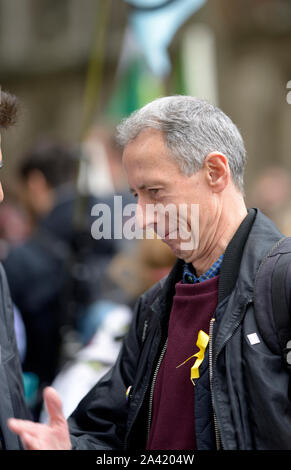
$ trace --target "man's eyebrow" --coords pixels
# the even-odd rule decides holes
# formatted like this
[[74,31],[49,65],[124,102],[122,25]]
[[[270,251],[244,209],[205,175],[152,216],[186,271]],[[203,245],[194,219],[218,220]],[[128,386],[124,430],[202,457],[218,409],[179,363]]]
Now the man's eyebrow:
[[[161,181],[157,180],[155,181],[153,181],[147,184],[143,184],[137,187],[137,189],[142,190],[153,187],[158,186],[164,186],[165,183]],[[131,193],[135,193],[136,192],[133,188],[129,188],[129,190]]]
[[[146,187],[146,185],[142,184],[144,185],[139,186],[138,189],[141,190],[145,189]],[[129,190],[131,193],[135,193],[136,192],[133,188],[129,188]]]

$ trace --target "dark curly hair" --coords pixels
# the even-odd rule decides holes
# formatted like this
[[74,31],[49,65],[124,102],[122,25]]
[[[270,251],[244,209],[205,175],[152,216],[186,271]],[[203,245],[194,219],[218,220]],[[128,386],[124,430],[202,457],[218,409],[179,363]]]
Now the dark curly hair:
[[0,89],[0,129],[6,129],[14,124],[15,124],[17,116],[18,110],[18,102],[17,98],[13,95],[7,92],[1,91]]

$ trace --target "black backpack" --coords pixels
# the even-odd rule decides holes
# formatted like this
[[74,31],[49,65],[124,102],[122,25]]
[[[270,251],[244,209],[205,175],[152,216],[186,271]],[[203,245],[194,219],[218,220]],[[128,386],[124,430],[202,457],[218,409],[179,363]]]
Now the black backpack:
[[290,305],[291,283],[291,237],[284,237],[276,243],[262,261],[258,270],[255,281],[254,290],[254,300],[255,314],[259,331],[265,342],[273,353],[281,355],[284,366],[291,374],[291,324]]

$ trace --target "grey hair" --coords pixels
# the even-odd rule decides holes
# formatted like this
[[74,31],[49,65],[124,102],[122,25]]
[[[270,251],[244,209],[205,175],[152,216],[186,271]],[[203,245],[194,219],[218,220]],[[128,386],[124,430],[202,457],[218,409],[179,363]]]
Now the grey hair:
[[135,111],[127,118],[123,120],[117,128],[117,142],[124,147],[130,141],[135,139],[142,130],[149,128],[160,130],[164,136],[166,145],[183,173],[189,176],[202,168],[206,156],[210,153],[216,151],[222,153],[227,157],[233,182],[240,191],[244,194],[243,183],[244,169],[246,161],[246,152],[242,137],[237,127],[232,121],[222,110],[206,101],[190,96],[175,95],[156,99],[139,110]]

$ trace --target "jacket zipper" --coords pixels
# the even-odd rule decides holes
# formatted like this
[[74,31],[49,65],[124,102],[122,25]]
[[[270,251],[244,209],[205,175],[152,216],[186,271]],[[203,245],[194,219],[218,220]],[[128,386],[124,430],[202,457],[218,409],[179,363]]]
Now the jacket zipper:
[[[218,419],[214,407],[214,403],[213,380],[213,373],[214,367],[217,361],[218,356],[220,352],[225,346],[234,334],[241,323],[244,315],[239,320],[235,323],[231,333],[225,340],[222,345],[220,349],[217,353],[213,362],[213,329],[215,318],[212,318],[210,323],[209,344],[209,366],[210,386],[212,402],[214,418],[214,423],[216,440],[216,444],[217,450],[221,449],[223,447],[218,424]],[[253,298],[247,300],[247,302],[244,308],[244,314],[246,311],[249,304],[253,302]]]
[[[149,382],[144,389],[143,392],[142,398],[139,403],[139,404],[135,413],[135,417],[130,426],[126,434],[123,447],[124,447],[124,450],[127,450],[128,440],[131,430],[133,424],[145,398],[147,390],[148,390]],[[161,337],[160,335],[159,342],[161,341]],[[147,325],[143,327],[147,329]],[[145,338],[144,339],[145,341]]]
[[215,318],[212,318],[210,322],[209,339],[209,369],[210,387],[212,406],[213,409],[214,427],[216,443],[216,448],[218,451],[221,447],[221,441],[220,439],[217,418],[214,408],[214,404],[213,383],[213,328],[215,320]]
[[151,385],[149,401],[148,423],[147,430],[147,440],[148,440],[150,432],[152,416],[152,408],[153,402],[154,390],[158,373],[160,368],[161,363],[164,357],[167,347],[168,337],[164,345],[157,364],[153,377]]

